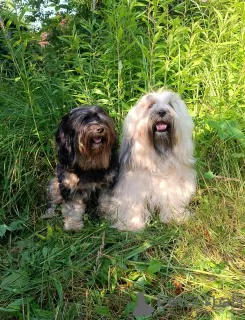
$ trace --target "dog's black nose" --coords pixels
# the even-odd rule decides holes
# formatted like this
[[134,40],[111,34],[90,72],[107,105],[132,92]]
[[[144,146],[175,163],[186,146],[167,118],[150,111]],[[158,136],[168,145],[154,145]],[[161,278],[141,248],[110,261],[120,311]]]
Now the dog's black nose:
[[165,110],[160,110],[159,112],[158,110],[158,114],[160,117],[164,117],[166,115],[167,111]]
[[98,134],[99,133],[103,133],[104,132],[104,128],[102,127],[101,127],[97,129]]

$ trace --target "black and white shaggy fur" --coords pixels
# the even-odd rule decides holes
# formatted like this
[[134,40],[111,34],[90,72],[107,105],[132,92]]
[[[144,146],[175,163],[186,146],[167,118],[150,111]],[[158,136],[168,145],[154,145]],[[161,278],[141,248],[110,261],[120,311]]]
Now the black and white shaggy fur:
[[124,121],[123,138],[120,153],[120,167],[118,180],[113,191],[113,196],[107,201],[108,207],[103,209],[110,214],[109,218],[114,217],[115,227],[122,230],[138,230],[144,228],[152,213],[157,211],[162,222],[186,220],[190,214],[187,207],[196,187],[196,173],[194,167],[192,132],[193,128],[193,122],[183,101],[178,94],[167,91],[160,91],[147,94],[141,98],[137,104],[130,110]]
[[48,188],[48,208],[43,218],[48,218],[53,216],[57,204],[62,202],[62,212],[64,219],[64,230],[80,230],[83,226],[83,215],[85,211],[87,201],[96,196],[100,202],[100,196],[105,193],[109,193],[114,184],[117,177],[118,169],[118,157],[117,152],[118,144],[113,121],[103,109],[97,106],[82,106],[72,110],[61,119],[56,135],[56,140],[58,151],[58,164],[56,170],[56,175],[50,182]]

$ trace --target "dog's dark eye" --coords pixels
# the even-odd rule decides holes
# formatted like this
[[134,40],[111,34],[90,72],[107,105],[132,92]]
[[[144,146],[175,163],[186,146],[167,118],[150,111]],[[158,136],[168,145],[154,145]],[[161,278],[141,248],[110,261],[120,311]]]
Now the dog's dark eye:
[[153,107],[154,103],[151,103],[148,108],[149,109]]
[[174,109],[173,104],[172,106],[171,102],[169,102],[170,107]]
[[94,118],[90,115],[86,115],[83,119],[83,121],[87,123],[92,122]]

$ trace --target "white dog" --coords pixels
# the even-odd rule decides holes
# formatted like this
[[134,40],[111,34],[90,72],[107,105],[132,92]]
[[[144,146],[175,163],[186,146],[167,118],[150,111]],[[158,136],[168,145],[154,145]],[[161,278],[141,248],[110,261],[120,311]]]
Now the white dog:
[[139,101],[129,112],[124,121],[123,139],[120,154],[120,170],[118,182],[115,186],[109,205],[109,212],[115,222],[114,227],[123,230],[135,231],[144,228],[152,213],[157,211],[162,222],[176,221],[180,222],[185,220],[189,217],[190,213],[186,208],[196,188],[196,173],[194,169],[193,146],[192,137],[193,123],[185,104],[177,94],[169,91],[163,91],[146,94]]

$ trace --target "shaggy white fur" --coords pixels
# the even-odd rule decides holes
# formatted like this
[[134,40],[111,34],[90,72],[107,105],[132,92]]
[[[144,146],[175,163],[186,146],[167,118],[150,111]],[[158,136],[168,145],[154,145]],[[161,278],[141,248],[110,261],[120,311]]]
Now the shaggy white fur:
[[[165,222],[174,221],[181,222],[189,218],[190,212],[186,208],[196,188],[196,173],[194,169],[193,146],[192,137],[193,123],[185,104],[177,94],[169,91],[163,91],[146,94],[139,101],[129,112],[124,121],[123,138],[120,154],[120,169],[119,178],[112,195],[108,202],[107,210],[114,221],[114,227],[123,230],[135,231],[144,228],[153,212],[159,212],[160,221]],[[105,208],[106,198],[102,203]]]

